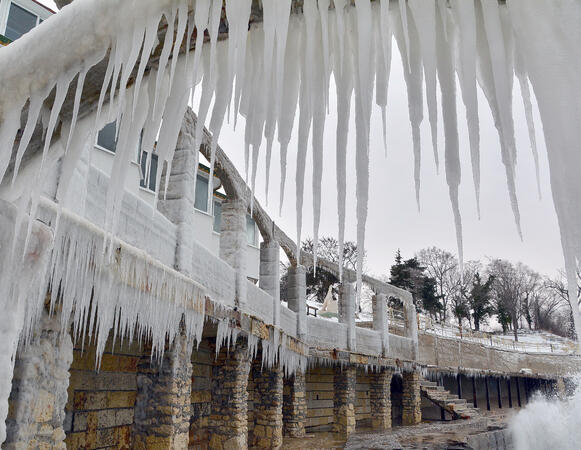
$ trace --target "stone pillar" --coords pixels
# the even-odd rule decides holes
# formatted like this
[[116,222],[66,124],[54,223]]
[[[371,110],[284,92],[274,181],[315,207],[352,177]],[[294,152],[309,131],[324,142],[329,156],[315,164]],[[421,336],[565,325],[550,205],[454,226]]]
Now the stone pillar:
[[297,370],[291,378],[284,379],[283,400],[283,422],[284,434],[293,437],[301,437],[305,436],[305,425],[307,409],[306,394],[306,389],[305,374]]
[[402,425],[413,425],[421,423],[421,403],[420,380],[419,372],[414,371],[412,372],[404,372],[403,377],[402,413]]
[[236,271],[235,285],[236,305],[239,307],[246,304],[247,298],[246,252],[247,245],[246,226],[246,215],[247,209],[245,201],[241,199],[234,199],[230,198],[222,203],[220,246],[220,258],[227,262]]
[[382,353],[385,357],[389,355],[389,335],[388,328],[387,305],[387,299],[385,294],[379,294],[372,297],[373,316],[373,329],[381,334],[382,346]]
[[135,406],[134,441],[134,449],[154,449],[158,448],[187,449],[189,441],[189,426],[191,411],[191,389],[192,369],[191,358],[193,343],[187,341],[186,337],[179,335],[170,349],[166,350],[161,361],[151,360],[150,351],[146,348],[138,364],[137,375],[137,393]]
[[348,436],[355,431],[356,425],[355,412],[356,390],[356,366],[348,366],[346,367],[335,367],[334,374],[334,416],[333,431],[344,437]]
[[391,428],[392,424],[391,399],[391,382],[393,373],[390,369],[383,368],[370,375],[370,398],[371,414],[372,428],[382,430]]
[[[194,243],[195,236],[194,221],[195,188],[196,184],[196,167],[199,159],[193,136],[194,126],[192,114],[185,114],[179,135],[169,177],[167,191],[165,191],[165,178],[168,173],[164,173],[160,183],[158,208],[170,221],[176,225],[176,232],[175,269],[187,275],[191,275]],[[161,164],[157,170],[163,170]]]
[[406,336],[412,340],[414,351],[414,359],[417,360],[419,351],[418,333],[417,314],[416,308],[413,302],[412,294],[409,294],[408,298],[404,299],[405,330]]
[[288,300],[288,308],[297,314],[297,335],[299,339],[304,338],[307,332],[306,317],[306,272],[304,267],[299,265],[300,266],[291,266],[288,270]]
[[73,359],[73,347],[70,334],[61,332],[61,324],[59,315],[50,317],[45,310],[39,328],[39,332],[22,353],[18,353],[15,362],[12,389],[9,400],[9,412],[6,422],[7,436],[2,449],[16,449],[35,448],[66,449],[64,428],[65,410],[69,380],[69,369]]
[[347,325],[347,342],[348,350],[355,351],[356,349],[356,339],[355,316],[355,290],[353,284],[346,282],[341,284],[339,295],[338,310],[338,317],[339,323]]
[[254,403],[255,426],[253,431],[251,447],[277,449],[282,446],[283,434],[283,373],[281,367],[275,367],[268,369],[262,366],[262,360],[256,360],[253,366],[253,379],[255,383],[255,389],[256,395]]
[[228,351],[225,347],[221,350],[218,357],[214,363],[212,381],[212,409],[209,424],[210,439],[209,448],[214,449],[246,449],[248,437],[247,410],[248,394],[247,390],[250,367],[247,344],[236,343],[235,348]]
[[279,246],[276,241],[263,241],[260,247],[260,264],[259,287],[273,297],[273,326],[280,326],[280,257]]

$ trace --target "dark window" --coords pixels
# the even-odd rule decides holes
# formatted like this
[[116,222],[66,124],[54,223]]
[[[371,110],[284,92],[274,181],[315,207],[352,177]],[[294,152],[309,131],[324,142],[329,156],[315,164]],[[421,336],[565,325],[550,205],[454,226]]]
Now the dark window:
[[204,212],[208,212],[208,179],[198,174],[196,184],[195,201],[194,208]]
[[151,158],[150,165],[149,179],[146,186],[147,172],[146,174],[147,166],[147,159],[148,153],[144,151],[141,154],[141,160],[140,164],[143,177],[140,181],[140,186],[148,189],[155,192],[156,185],[156,181],[158,165],[158,154],[153,153]]
[[114,153],[116,150],[116,122],[111,122],[104,127],[98,134],[97,145],[101,147]]
[[255,221],[253,219],[250,215],[246,215],[247,235],[247,241],[248,245],[256,246],[258,245],[257,241],[257,237]]
[[17,39],[27,32],[34,28],[37,24],[37,16],[12,2],[10,6],[5,34],[7,38],[13,41]]
[[221,232],[221,202],[217,201],[214,201],[214,214],[213,231],[219,233]]

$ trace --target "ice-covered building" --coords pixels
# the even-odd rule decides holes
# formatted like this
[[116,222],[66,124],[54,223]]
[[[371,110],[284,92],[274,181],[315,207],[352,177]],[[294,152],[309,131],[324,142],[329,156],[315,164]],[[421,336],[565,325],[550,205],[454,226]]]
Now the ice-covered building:
[[[307,315],[305,266],[313,264],[313,254],[297,254],[297,243],[273,223],[215,139],[230,98],[239,96],[240,112],[248,117],[248,146],[259,147],[263,128],[272,140],[274,123],[262,108],[270,94],[264,83],[264,66],[272,63],[262,51],[274,42],[263,35],[276,29],[278,43],[289,28],[288,71],[281,57],[275,73],[289,73],[287,108],[272,112],[290,135],[299,93],[298,70],[302,70],[302,110],[312,114],[299,125],[320,133],[325,110],[324,80],[332,63],[345,85],[357,93],[358,144],[366,132],[365,110],[371,105],[372,80],[355,77],[347,55],[357,55],[368,65],[385,53],[369,54],[374,39],[370,1],[357,1],[362,17],[346,2],[335,1],[347,22],[341,53],[325,39],[307,40],[317,48],[300,46],[301,31],[322,36],[321,29],[336,31],[339,22],[326,1],[279,2],[288,12],[262,11],[270,2],[227,0],[224,19],[223,1],[192,1],[162,0],[144,1],[78,0],[24,38],[0,50],[1,73],[0,94],[0,261],[0,307],[0,440],[5,448],[212,448],[281,447],[284,436],[301,437],[307,431],[332,430],[345,438],[361,425],[383,430],[395,423],[416,424],[424,418],[463,419],[479,414],[475,408],[519,407],[534,390],[562,387],[563,377],[580,364],[578,355],[536,354],[499,349],[479,343],[419,332],[411,294],[369,276],[359,278],[375,292],[372,328],[357,326],[354,313],[356,273],[343,269],[337,322]],[[398,43],[408,42],[407,2],[382,2],[382,17],[395,21]],[[427,17],[439,24],[440,51],[450,59],[441,20],[452,35],[452,6],[469,2],[438,3],[441,13]],[[200,112],[210,121],[211,134],[199,125],[188,106],[189,94],[203,76]],[[291,264],[285,298],[281,298],[279,272],[281,250]],[[400,321],[388,320],[387,297],[399,298],[405,308]],[[235,71],[228,59],[249,72],[243,89],[230,91]],[[365,145],[357,145],[359,184],[365,179]],[[497,32],[500,20],[496,1],[481,0],[493,12],[488,17]],[[339,266],[319,258],[318,269],[340,273]],[[304,3],[305,18],[284,22],[289,11],[297,12]],[[24,49],[43,70],[20,62]],[[298,157],[305,163],[306,145],[304,132]],[[411,58],[410,71],[423,71],[418,59]],[[249,35],[248,62],[240,52]],[[210,169],[199,168],[200,154],[210,162]],[[55,52],[53,45],[71,45],[68,52]],[[216,114],[207,115],[213,94]],[[421,47],[412,34],[416,58]],[[453,80],[452,67],[440,68]],[[360,63],[361,75],[374,75]]]
[[38,1],[32,0],[0,0],[0,46],[5,45],[19,38],[52,15],[55,12]]

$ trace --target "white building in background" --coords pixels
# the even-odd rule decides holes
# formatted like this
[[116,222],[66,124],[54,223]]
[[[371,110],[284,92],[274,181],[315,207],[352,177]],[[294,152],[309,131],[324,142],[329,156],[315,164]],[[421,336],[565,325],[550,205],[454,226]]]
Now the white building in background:
[[[195,240],[214,255],[219,256],[221,220],[221,206],[226,197],[220,179],[215,176],[212,184],[213,194],[213,206],[208,203],[209,175],[209,168],[203,164],[199,164],[196,185],[196,192],[194,208]],[[156,194],[155,189],[155,181],[158,169],[158,159],[156,153],[151,156],[149,179],[145,177],[148,153],[135,148],[135,157],[125,180],[125,190],[142,202],[149,208],[153,207]],[[91,158],[91,169],[95,169],[109,177],[112,171],[114,157],[116,149],[116,129],[114,121],[106,126],[98,133]],[[252,217],[248,214],[246,218],[247,240],[246,264],[247,276],[252,282],[257,282],[259,277],[260,251],[260,234]],[[90,196],[91,192],[86,193]]]
[[54,11],[35,0],[0,0],[0,45],[6,45],[10,42],[16,40],[55,13]]

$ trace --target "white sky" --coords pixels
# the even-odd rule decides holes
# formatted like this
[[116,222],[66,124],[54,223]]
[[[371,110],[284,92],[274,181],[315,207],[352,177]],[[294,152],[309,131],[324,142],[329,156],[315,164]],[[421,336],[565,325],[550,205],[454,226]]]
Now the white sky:
[[[384,156],[380,108],[374,107],[371,124],[370,171],[370,193],[366,243],[367,265],[370,272],[377,275],[386,274],[398,247],[405,257],[410,257],[421,248],[434,245],[456,253],[456,240],[444,171],[444,143],[441,109],[438,118],[440,173],[436,176],[426,106],[421,131],[422,143],[421,212],[417,213],[414,190],[412,141],[408,115],[407,98],[400,57],[395,44],[388,102],[388,158]],[[508,198],[504,168],[501,162],[498,137],[487,102],[479,90],[479,98],[481,161],[481,221],[476,214],[465,114],[459,89],[457,102],[462,170],[460,200],[464,231],[464,251],[466,260],[499,257],[522,262],[541,272],[552,276],[563,264],[558,228],[551,196],[547,158],[539,115],[535,108],[535,122],[540,155],[542,200],[537,198],[535,174],[519,88],[517,82],[514,87],[514,117],[518,157],[517,174],[517,187],[524,241],[519,240]],[[337,235],[337,218],[335,164],[335,142],[336,116],[335,87],[330,85],[330,110],[325,129],[324,167],[321,222],[319,236]],[[297,113],[293,138],[289,147],[285,201],[281,217],[278,213],[279,183],[280,177],[278,144],[273,145],[271,173],[271,186],[267,211],[292,238],[296,237],[295,174]],[[355,142],[355,127],[352,119],[348,147],[347,211],[346,238],[352,241],[356,236],[354,148]],[[226,123],[218,141],[244,175],[244,119],[240,117],[236,131]],[[312,236],[311,148],[309,149],[305,188],[303,237]],[[256,195],[265,207],[265,144],[259,162]],[[53,1],[41,0],[49,7],[56,8]]]

